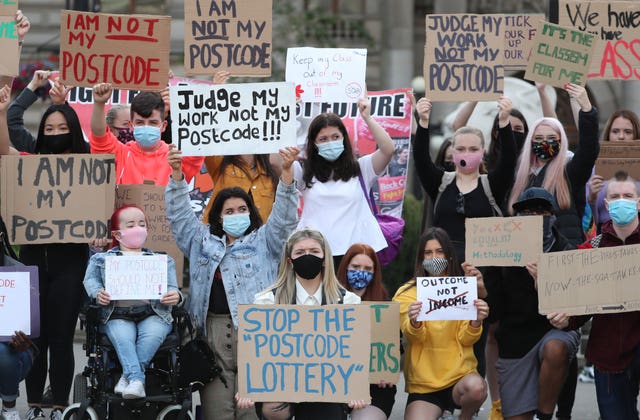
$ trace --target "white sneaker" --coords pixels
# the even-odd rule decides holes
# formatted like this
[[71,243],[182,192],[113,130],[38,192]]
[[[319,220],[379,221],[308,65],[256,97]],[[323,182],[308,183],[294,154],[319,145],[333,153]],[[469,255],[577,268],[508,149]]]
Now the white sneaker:
[[0,419],[7,420],[20,420],[19,410],[15,409],[11,411],[9,411],[3,409],[0,412]]
[[582,370],[578,377],[578,378],[580,382],[591,383],[595,382],[595,375],[593,366],[586,367],[586,365]]
[[122,375],[117,383],[114,388],[114,393],[118,394],[122,394],[128,386],[129,385],[129,381],[127,379],[124,375]]
[[45,419],[46,417],[43,410],[39,407],[31,407],[27,410],[26,415],[26,420],[30,420]]
[[60,409],[53,409],[50,414],[49,420],[62,420],[63,418],[63,411]]
[[145,398],[146,396],[143,382],[139,380],[132,380],[123,392],[122,395],[124,399],[128,399]]

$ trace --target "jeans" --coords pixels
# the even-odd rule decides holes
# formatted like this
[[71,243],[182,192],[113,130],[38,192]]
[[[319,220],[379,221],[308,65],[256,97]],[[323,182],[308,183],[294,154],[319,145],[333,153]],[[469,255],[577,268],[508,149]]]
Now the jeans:
[[630,365],[623,372],[617,373],[604,373],[595,368],[595,383],[598,406],[600,414],[602,420],[636,420],[640,417],[637,408],[637,398],[639,390],[640,370],[640,345],[636,350],[636,354]]
[[110,340],[116,351],[123,370],[123,374],[129,382],[136,380],[140,380],[144,383],[145,378],[144,371],[160,346],[166,337],[171,331],[172,325],[167,323],[157,315],[153,315],[137,323],[133,321],[122,319],[111,319],[104,325],[103,329]]
[[11,402],[17,399],[19,392],[19,384],[26,376],[32,365],[32,357],[29,351],[26,350],[19,353],[15,352],[7,343],[0,343],[0,398],[4,401]]

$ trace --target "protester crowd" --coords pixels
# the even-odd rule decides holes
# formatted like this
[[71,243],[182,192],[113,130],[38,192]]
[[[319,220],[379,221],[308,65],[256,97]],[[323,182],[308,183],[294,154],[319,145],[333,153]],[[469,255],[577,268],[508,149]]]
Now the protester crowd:
[[[9,85],[0,88],[0,154],[114,153],[116,184],[141,184],[148,180],[166,187],[166,213],[175,241],[190,263],[188,289],[178,291],[173,259],[167,258],[168,291],[157,300],[112,300],[105,288],[105,259],[112,256],[158,255],[144,247],[149,225],[144,211],[134,205],[116,209],[110,223],[113,242],[31,244],[20,246],[20,262],[39,267],[41,335],[31,338],[18,330],[9,342],[0,342],[0,375],[1,419],[47,419],[43,397],[48,376],[52,401],[48,419],[60,419],[67,405],[74,375],[73,340],[78,314],[88,298],[101,305],[100,326],[114,344],[123,372],[113,391],[126,399],[145,398],[145,368],[172,327],[172,306],[183,306],[212,349],[222,370],[221,377],[206,385],[200,392],[203,419],[388,419],[398,391],[394,383],[370,384],[371,402],[356,400],[344,403],[290,402],[256,403],[238,392],[238,306],[243,304],[298,305],[353,304],[394,300],[400,304],[400,331],[404,339],[405,419],[472,418],[489,395],[493,403],[489,419],[570,419],[575,394],[580,326],[593,322],[585,354],[594,374],[580,376],[593,381],[601,420],[638,419],[637,398],[640,381],[640,311],[571,317],[564,313],[538,314],[537,263],[529,260],[526,266],[475,268],[465,256],[466,218],[541,215],[543,229],[530,235],[542,237],[543,253],[640,243],[639,184],[624,171],[607,180],[593,171],[601,142],[639,140],[640,122],[632,110],[616,110],[599,135],[599,116],[584,87],[570,83],[564,88],[577,112],[578,145],[571,151],[565,128],[572,121],[560,121],[550,107],[542,86],[539,90],[545,117],[528,122],[507,95],[497,100],[495,125],[489,140],[479,129],[465,125],[475,103],[466,104],[456,118],[456,133],[444,142],[435,160],[430,157],[430,118],[433,105],[429,99],[409,96],[417,125],[412,147],[413,167],[425,192],[434,203],[433,225],[423,231],[415,250],[414,276],[395,291],[386,290],[378,255],[388,244],[367,202],[367,193],[382,174],[406,175],[409,151],[406,146],[396,149],[390,135],[373,119],[368,98],[360,98],[356,106],[378,148],[373,154],[356,157],[346,127],[337,114],[321,113],[309,125],[303,159],[299,147],[287,147],[272,155],[183,157],[166,132],[170,109],[167,92],[139,92],[129,107],[117,106],[105,114],[105,106],[114,88],[106,82],[94,86],[89,142],[84,141],[78,116],[65,99],[70,87],[53,80],[52,105],[44,112],[36,136],[24,127],[23,113],[36,101],[34,90],[49,82],[49,72],[37,70],[31,83],[12,101]],[[424,303],[417,299],[417,277],[470,276],[478,280],[475,320],[418,321]],[[202,221],[190,207],[188,183],[204,164],[215,186]],[[28,412],[19,414],[15,407],[20,381],[26,381]],[[16,19],[20,44],[29,29],[29,20],[18,11]],[[585,214],[592,214],[598,235],[588,238],[582,225]],[[216,74],[215,83],[225,83],[229,74]]]

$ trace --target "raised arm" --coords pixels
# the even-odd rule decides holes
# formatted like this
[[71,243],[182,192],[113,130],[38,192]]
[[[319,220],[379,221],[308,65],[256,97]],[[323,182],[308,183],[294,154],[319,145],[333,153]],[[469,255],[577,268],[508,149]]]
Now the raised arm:
[[444,171],[436,166],[432,161],[430,156],[429,149],[430,137],[428,128],[430,115],[432,104],[427,98],[421,98],[416,104],[414,99],[415,108],[418,114],[418,124],[413,152],[414,156],[414,165],[422,186],[433,201],[437,197],[439,185],[440,185]]
[[105,115],[105,105],[109,98],[111,97],[113,89],[111,83],[101,83],[94,86],[92,91],[94,103],[91,119],[91,132],[96,136],[101,136],[105,135],[107,129]]
[[0,155],[17,154],[19,153],[16,150],[10,147],[9,133],[7,121],[7,112],[8,106],[10,99],[11,90],[9,86],[5,85],[0,91]]
[[572,159],[567,165],[567,175],[573,191],[581,190],[590,178],[593,166],[598,156],[600,145],[598,135],[598,114],[597,109],[592,106],[589,99],[585,88],[574,84],[568,84],[567,89],[572,101],[579,107],[578,128],[578,146]]
[[477,104],[477,101],[467,101],[459,108],[457,112],[454,120],[452,126],[454,132],[460,128],[466,126]]
[[512,186],[514,180],[517,156],[515,142],[509,119],[510,114],[512,107],[512,102],[507,96],[501,96],[498,101],[499,114],[498,115],[499,124],[498,137],[501,146],[496,166],[488,175],[490,184],[495,199],[499,206],[503,202],[506,195]]
[[387,131],[382,128],[370,115],[371,107],[369,100],[366,98],[361,98],[358,102],[358,108],[361,116],[367,125],[373,136],[378,148],[372,155],[372,162],[374,171],[378,176],[383,172],[393,157],[395,147],[393,142]]
[[18,150],[31,153],[35,152],[36,138],[24,127],[24,113],[38,98],[34,91],[48,83],[49,71],[38,70],[34,74],[32,79],[27,86],[13,102],[11,103],[7,112],[7,117],[10,139],[12,143]]
[[536,82],[536,87],[540,100],[542,111],[544,117],[556,118],[557,120],[557,115],[554,107],[547,93],[547,84],[539,82]]

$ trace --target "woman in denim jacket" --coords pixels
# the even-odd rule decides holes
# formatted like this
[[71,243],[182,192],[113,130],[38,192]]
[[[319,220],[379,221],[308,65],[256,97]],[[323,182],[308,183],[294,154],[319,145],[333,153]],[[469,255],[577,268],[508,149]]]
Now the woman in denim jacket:
[[292,163],[300,150],[294,146],[279,151],[283,161],[281,178],[276,191],[276,198],[270,215],[264,226],[251,197],[240,188],[228,188],[220,191],[215,199],[206,225],[199,220],[191,209],[187,185],[182,174],[180,152],[172,145],[167,159],[173,170],[165,195],[167,216],[175,239],[180,249],[190,260],[190,291],[185,305],[197,329],[204,333],[219,362],[227,387],[219,378],[208,384],[201,393],[203,418],[220,420],[247,419],[257,419],[253,410],[238,410],[235,405],[237,361],[237,313],[239,304],[252,304],[256,294],[275,282],[278,266],[284,243],[297,224],[298,191],[293,181]]
[[145,398],[145,369],[172,328],[171,307],[181,302],[182,297],[178,289],[174,260],[167,255],[167,292],[158,300],[120,300],[114,301],[105,289],[105,261],[108,256],[137,255],[154,255],[153,251],[142,248],[147,236],[147,223],[145,214],[140,208],[133,206],[124,206],[114,212],[111,219],[113,247],[106,252],[96,254],[91,257],[83,282],[88,295],[103,307],[100,314],[103,329],[114,347],[122,366],[123,374],[114,389],[114,393],[121,393],[124,399]]

